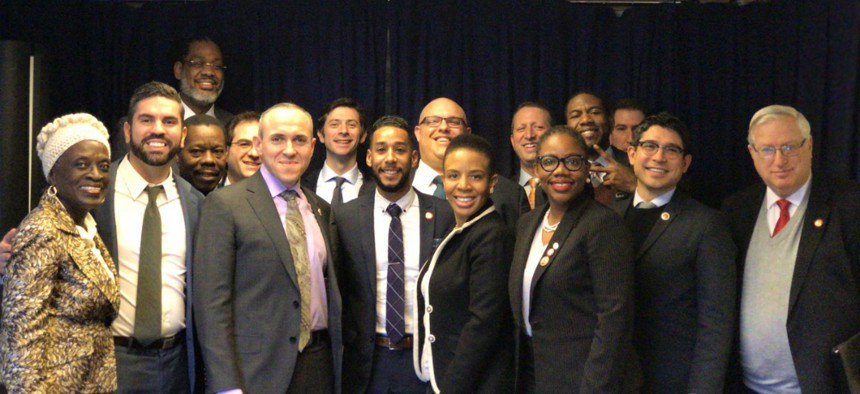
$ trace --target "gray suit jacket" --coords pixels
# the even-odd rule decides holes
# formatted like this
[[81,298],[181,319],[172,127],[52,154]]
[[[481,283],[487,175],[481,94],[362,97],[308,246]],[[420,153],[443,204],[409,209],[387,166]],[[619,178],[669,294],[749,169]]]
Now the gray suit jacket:
[[[205,197],[189,183],[180,177],[178,173],[174,172],[173,177],[177,187],[184,216],[186,232],[186,287],[185,291],[186,301],[186,345],[188,353],[189,371],[189,381],[193,393],[197,383],[195,377],[197,375],[195,367],[201,367],[195,363],[195,351],[194,347],[195,335],[192,307],[192,290],[193,272],[192,265],[195,235],[202,202]],[[105,202],[92,211],[92,215],[97,222],[98,232],[109,251],[111,256],[119,272],[119,264],[116,231],[116,218],[114,206],[115,182],[111,181],[109,185]],[[112,180],[116,180],[116,172],[121,159],[112,163],[110,170]]]
[[[262,174],[258,172],[253,176],[228,187],[216,190],[207,197],[201,214],[200,227],[207,230],[198,233],[194,265],[196,271],[194,300],[201,349],[207,372],[207,393],[241,387],[245,393],[285,393],[290,385],[297,358],[301,315],[298,281],[287,236]],[[340,391],[340,371],[342,350],[341,331],[341,300],[335,276],[336,236],[331,230],[332,225],[329,205],[307,189],[302,188],[314,212],[326,243],[328,260],[324,269],[328,309],[328,329],[331,339],[336,391]]]
[[[677,191],[636,252],[635,315],[634,342],[643,372],[644,382],[643,392],[658,393],[722,393],[734,333],[736,276],[734,262],[736,251],[727,225],[718,212]],[[623,216],[631,209],[631,197],[613,202],[610,207]]]
[[[377,270],[373,211],[376,193],[360,196],[356,199],[334,209],[339,237],[342,247],[342,258],[338,263],[338,277],[343,297],[344,369],[344,393],[364,393],[370,383],[376,332],[376,299],[377,289],[376,274]],[[432,196],[425,195],[416,191],[420,209],[420,264],[427,262],[448,229],[452,227],[454,222],[453,213],[448,203]]]

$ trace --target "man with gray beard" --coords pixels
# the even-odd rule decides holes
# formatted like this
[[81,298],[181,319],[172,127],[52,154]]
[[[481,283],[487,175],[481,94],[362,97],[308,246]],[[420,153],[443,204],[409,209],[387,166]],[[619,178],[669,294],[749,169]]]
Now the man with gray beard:
[[214,105],[223,89],[224,83],[224,76],[226,69],[220,48],[216,43],[206,36],[199,36],[184,41],[174,47],[171,58],[173,62],[173,72],[175,77],[180,83],[180,95],[184,109],[184,115],[186,119],[197,114],[205,114],[216,118],[226,124],[234,115]]

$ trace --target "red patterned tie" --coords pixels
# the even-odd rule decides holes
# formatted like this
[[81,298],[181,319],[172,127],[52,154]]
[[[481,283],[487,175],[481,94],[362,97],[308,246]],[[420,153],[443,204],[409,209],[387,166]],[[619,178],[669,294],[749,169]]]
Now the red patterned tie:
[[790,202],[784,199],[779,199],[777,203],[780,209],[780,215],[775,227],[773,233],[772,237],[775,237],[785,226],[789,221],[790,218],[789,213]]

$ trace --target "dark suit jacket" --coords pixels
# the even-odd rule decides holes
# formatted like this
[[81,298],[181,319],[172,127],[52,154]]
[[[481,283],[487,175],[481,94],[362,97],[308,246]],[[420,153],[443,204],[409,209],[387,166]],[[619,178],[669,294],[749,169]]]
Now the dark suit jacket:
[[[343,332],[344,346],[343,363],[344,383],[343,392],[348,393],[365,393],[371,378],[376,332],[377,269],[373,211],[374,207],[375,193],[361,196],[334,209],[341,248],[341,257],[337,265],[337,273],[343,301]],[[430,259],[436,245],[444,235],[445,231],[454,224],[453,213],[447,203],[431,196],[416,192],[420,208],[420,264]]]
[[[359,165],[359,171],[361,172],[363,179],[362,185],[359,189],[358,196],[372,195],[375,192],[375,182],[370,170],[364,169]],[[305,172],[302,177],[302,185],[315,193],[317,184],[321,170],[321,168]]]
[[528,199],[522,187],[516,182],[504,177],[499,176],[491,197],[497,210],[504,220],[505,224],[512,227],[516,224],[521,214],[529,212],[530,208],[528,203]]
[[[542,205],[546,203],[546,195],[542,188],[538,185],[535,191],[535,208],[538,208]],[[519,178],[520,170],[518,169],[509,179],[520,187],[526,197],[526,205],[528,208],[528,195],[525,191],[525,188],[521,185],[519,185]]]
[[234,114],[227,111],[217,106],[215,106],[215,117],[225,125],[234,117]]
[[[635,311],[634,342],[644,377],[643,393],[722,393],[735,327],[735,293],[736,279],[734,262],[736,253],[727,225],[718,212],[676,191],[636,253]],[[623,216],[632,208],[632,197],[612,203],[611,208]]]
[[[533,333],[534,369],[537,393],[617,393],[627,386],[625,370],[630,362],[633,307],[632,303],[634,274],[632,246],[629,233],[618,215],[595,201],[585,192],[573,200],[548,245],[547,251],[558,245],[551,257],[547,252],[548,265],[537,267],[532,283],[530,318]],[[518,335],[517,346],[519,350],[525,330],[522,311],[523,289],[523,276],[531,244],[546,211],[546,205],[540,210],[535,210],[523,215],[517,226],[517,237],[509,283],[509,293]]]
[[[788,318],[786,325],[789,343],[801,390],[805,393],[825,393],[840,392],[837,382],[838,371],[830,354],[832,348],[860,331],[860,224],[860,186],[855,182],[829,180],[817,172],[813,176],[807,208],[804,216],[790,292]],[[757,184],[728,198],[722,206],[731,228],[733,238],[740,252],[738,256],[739,296],[741,292],[746,254],[766,189],[763,184]],[[735,366],[740,366],[739,360],[735,360]],[[739,381],[740,374],[733,379]]]
[[[195,362],[195,330],[192,310],[193,254],[195,243],[195,234],[201,207],[204,196],[180,176],[177,172],[173,172],[173,178],[177,187],[181,205],[183,210],[186,232],[186,287],[185,291],[186,301],[186,345],[188,353],[189,371],[189,381],[191,385],[191,392],[195,392],[197,383],[195,376],[199,374],[196,368],[203,367]],[[111,181],[109,185],[105,202],[92,211],[92,215],[96,221],[99,234],[110,252],[111,257],[119,270],[118,249],[116,235],[116,218],[114,206],[115,182]],[[121,159],[112,163],[110,170],[112,180],[116,180],[116,172]],[[120,221],[123,216],[120,212]]]
[[[435,341],[425,344],[425,325],[419,323],[419,331],[414,349],[414,364],[419,365],[424,346],[432,346],[433,361],[431,368],[436,385],[442,393],[507,393],[513,391],[513,326],[507,292],[507,282],[510,266],[514,235],[497,212],[491,212],[457,234],[451,235],[441,250],[431,273],[429,271],[430,264],[423,265],[418,278],[418,284],[429,274],[429,300],[433,310],[429,314],[430,329]],[[423,322],[428,302],[418,290],[417,295],[417,322]]]
[[[201,347],[207,373],[207,393],[240,387],[246,393],[285,393],[290,384],[297,357],[301,315],[297,276],[285,230],[262,174],[258,173],[229,187],[216,190],[207,197],[201,214],[200,227],[207,230],[198,233],[194,265],[196,272],[194,301]],[[325,268],[328,309],[328,329],[331,340],[336,390],[340,392],[341,340],[341,301],[333,265],[338,253],[331,245],[337,245],[336,235],[331,233],[330,206],[310,191],[302,188],[314,212],[325,240],[328,259]]]

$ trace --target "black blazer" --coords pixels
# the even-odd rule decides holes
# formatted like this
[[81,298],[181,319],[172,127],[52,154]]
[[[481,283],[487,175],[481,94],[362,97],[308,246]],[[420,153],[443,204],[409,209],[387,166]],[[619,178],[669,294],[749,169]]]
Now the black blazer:
[[[508,301],[507,282],[514,237],[512,232],[496,211],[488,213],[458,233],[449,233],[442,245],[435,263],[423,264],[418,280],[417,302],[414,315],[419,326],[413,362],[418,371],[424,347],[431,346],[433,358],[431,388],[434,383],[442,393],[507,393],[513,390],[513,328]],[[428,312],[431,333],[434,339],[433,343],[424,343],[426,333],[423,321]],[[429,303],[422,295],[419,284],[429,275]]]
[[[188,357],[189,380],[191,387],[191,392],[195,392],[195,387],[202,382],[197,377],[202,375],[202,363],[196,362],[195,339],[196,341],[192,307],[193,253],[195,245],[195,236],[199,217],[204,196],[180,176],[178,172],[174,170],[173,179],[176,184],[183,212],[186,232],[186,286],[185,290],[186,302],[185,308],[186,328],[186,344]],[[118,166],[123,158],[111,163],[110,171],[111,178],[104,203],[93,209],[92,214],[97,223],[98,231],[112,258],[119,273],[118,246],[116,228],[116,216],[114,207],[115,183]],[[118,217],[122,218],[122,212]]]
[[[285,393],[291,382],[298,353],[298,340],[301,319],[299,286],[288,238],[261,171],[252,176],[226,188],[217,189],[206,198],[201,215],[200,228],[207,230],[198,232],[194,263],[196,272],[194,302],[201,347],[207,375],[206,383],[207,393],[241,387],[245,393]],[[330,205],[303,187],[303,192],[312,208],[325,242],[327,257],[324,270],[328,312],[328,332],[330,337],[336,392],[340,392],[342,344],[341,335],[341,299],[333,263],[337,257],[337,240],[331,226]]]
[[528,212],[530,209],[527,197],[522,186],[516,182],[504,177],[499,176],[493,191],[491,198],[497,210],[503,219],[505,224],[512,227],[516,224],[521,214]]
[[[342,254],[336,265],[343,302],[344,374],[344,393],[365,393],[371,378],[376,331],[376,296],[377,292],[374,220],[373,214],[375,193],[360,196],[334,209],[334,215],[341,245]],[[454,222],[453,213],[447,202],[416,192],[420,208],[420,264],[430,259],[435,247]]]
[[[848,391],[839,388],[837,377],[840,373],[830,355],[831,349],[860,331],[860,224],[860,186],[856,182],[829,180],[819,173],[814,173],[807,208],[804,216],[790,292],[788,318],[786,325],[789,342],[801,390],[805,393],[830,393]],[[737,264],[739,299],[741,294],[746,254],[766,189],[764,184],[757,184],[728,198],[722,206],[731,228],[733,238],[739,249]],[[739,353],[735,352],[734,369],[733,383],[739,383],[741,375]]]
[[[628,383],[628,370],[632,348],[631,339],[633,320],[633,290],[634,272],[632,242],[628,231],[617,214],[593,200],[588,193],[582,193],[573,200],[548,245],[546,251],[555,249],[551,256],[545,252],[548,264],[537,268],[532,282],[530,318],[533,333],[534,369],[537,393],[617,393],[634,383]],[[521,347],[525,329],[522,310],[524,272],[531,244],[547,209],[545,204],[540,210],[535,210],[523,215],[517,226],[517,235],[509,283],[510,299],[517,331],[517,350]]]
[[[643,373],[644,382],[643,393],[718,393],[723,391],[728,360],[735,331],[735,295],[736,277],[734,264],[736,253],[727,225],[719,213],[677,190],[636,253],[636,262],[634,343]],[[612,203],[611,208],[623,216],[632,208],[632,197]]]
[[[357,166],[362,175],[363,181],[362,185],[359,189],[358,196],[372,195],[375,190],[375,182],[370,170]],[[306,188],[316,193],[316,187],[321,170],[321,168],[313,170],[307,171],[302,176],[301,184]]]
[[[546,195],[542,188],[538,185],[535,191],[535,208],[540,210],[540,206],[546,203]],[[528,195],[525,191],[524,187],[518,183],[519,181],[520,170],[518,169],[509,179],[520,187],[526,197],[526,207],[528,207]]]

